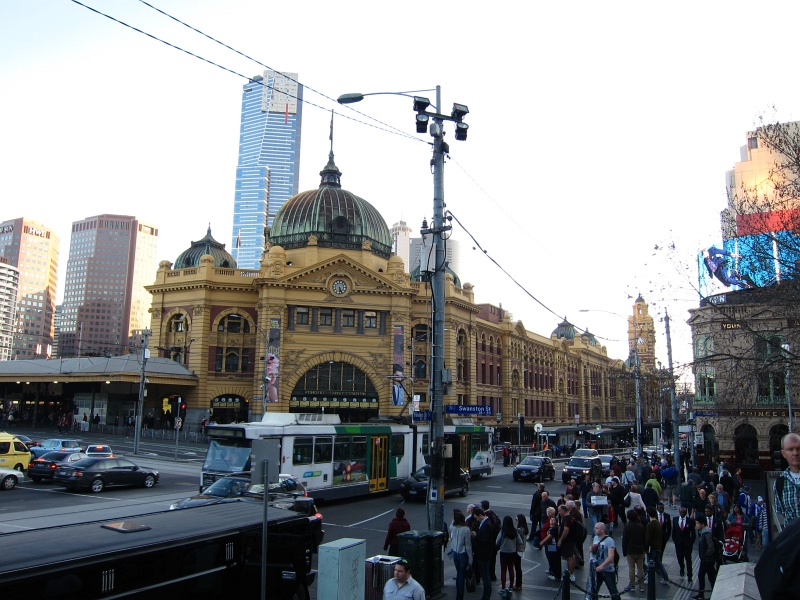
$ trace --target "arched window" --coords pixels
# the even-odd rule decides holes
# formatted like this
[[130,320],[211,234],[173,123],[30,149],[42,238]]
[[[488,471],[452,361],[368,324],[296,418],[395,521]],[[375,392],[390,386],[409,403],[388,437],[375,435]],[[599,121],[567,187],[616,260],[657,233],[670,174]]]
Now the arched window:
[[184,332],[188,330],[188,327],[186,319],[186,315],[184,313],[180,313],[170,318],[168,325],[168,332],[175,333]]
[[248,320],[240,315],[235,313],[224,316],[218,323],[218,332],[235,333],[250,333],[250,324]]

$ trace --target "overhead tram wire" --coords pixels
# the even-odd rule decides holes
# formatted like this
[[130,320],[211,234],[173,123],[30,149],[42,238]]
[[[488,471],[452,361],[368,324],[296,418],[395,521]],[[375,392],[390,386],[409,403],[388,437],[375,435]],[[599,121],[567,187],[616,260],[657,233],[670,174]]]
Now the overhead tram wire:
[[[130,29],[177,50],[246,80],[251,82],[251,77],[199,55],[191,51],[156,36],[77,0],[70,0],[74,3]],[[354,112],[379,124],[377,125],[363,121],[343,113],[335,112],[338,116],[385,132],[416,141],[427,143],[426,141],[407,133],[362,112],[351,108]],[[242,53],[160,10],[146,3],[144,3],[168,17],[173,19],[187,27],[265,68],[273,70],[265,64]],[[298,98],[287,92],[281,92],[286,95],[309,106],[329,112],[330,109],[305,99]],[[310,90],[335,103],[331,98],[302,83],[303,87]],[[260,86],[272,87],[261,81],[257,81]]]

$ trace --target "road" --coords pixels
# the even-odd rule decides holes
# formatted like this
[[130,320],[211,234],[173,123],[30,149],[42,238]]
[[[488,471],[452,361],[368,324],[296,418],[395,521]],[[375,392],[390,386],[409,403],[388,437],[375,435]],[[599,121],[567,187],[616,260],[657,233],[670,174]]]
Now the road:
[[[167,508],[175,500],[197,493],[204,448],[201,444],[180,444],[176,461],[174,445],[163,441],[142,440],[139,457],[132,454],[132,441],[119,436],[111,439],[84,433],[74,436],[82,442],[108,442],[118,452],[140,464],[157,468],[161,475],[161,482],[152,489],[110,489],[96,495],[84,493],[71,493],[50,484],[35,484],[27,479],[14,491],[0,494],[0,532],[4,532],[82,520],[93,520],[126,516]],[[328,504],[319,507],[323,515],[326,542],[346,538],[365,539],[367,556],[382,554],[386,529],[397,508],[403,506],[413,529],[428,530],[424,503],[406,503],[399,495],[393,494]],[[498,466],[493,476],[471,481],[470,494],[464,499],[456,495],[446,498],[445,519],[450,522],[453,508],[465,508],[467,504],[487,499],[499,516],[528,514],[534,484],[513,482],[510,468]],[[515,598],[554,597],[560,587],[547,579],[545,554],[529,546],[523,558],[523,591],[514,593]],[[686,600],[697,592],[657,583],[657,598],[667,600]],[[672,580],[686,586],[686,579],[679,579],[674,547],[671,541],[667,546],[663,562]],[[450,560],[445,559],[444,591],[448,597],[455,597],[455,570]],[[560,481],[560,468],[557,467],[556,481],[546,483],[553,493],[560,494],[564,488]],[[623,588],[629,579],[625,558],[620,563],[619,587]],[[587,568],[578,570],[578,585],[585,587]],[[625,594],[626,597],[646,598],[646,593]],[[584,594],[573,588],[572,598],[583,598]],[[312,599],[317,597],[318,581],[312,588]],[[758,554],[751,550],[751,560],[757,560]],[[614,540],[619,544],[621,540],[618,533]],[[695,552],[695,573],[697,573],[697,560]],[[668,508],[667,513],[677,512]]]

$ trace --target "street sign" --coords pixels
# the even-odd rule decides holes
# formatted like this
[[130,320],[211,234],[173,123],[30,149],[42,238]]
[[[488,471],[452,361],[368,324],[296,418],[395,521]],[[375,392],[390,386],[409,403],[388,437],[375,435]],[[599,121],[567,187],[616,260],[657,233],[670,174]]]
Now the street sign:
[[540,433],[542,431],[543,427],[544,426],[540,423],[536,423],[534,426],[534,430],[536,433]]
[[694,445],[696,446],[700,445],[704,445],[704,432],[695,432],[694,437]]
[[445,406],[446,413],[451,414],[485,416],[491,416],[493,413],[493,406],[489,405],[454,405],[450,404]]
[[432,421],[432,412],[428,410],[429,411],[414,411],[412,414],[412,421]]

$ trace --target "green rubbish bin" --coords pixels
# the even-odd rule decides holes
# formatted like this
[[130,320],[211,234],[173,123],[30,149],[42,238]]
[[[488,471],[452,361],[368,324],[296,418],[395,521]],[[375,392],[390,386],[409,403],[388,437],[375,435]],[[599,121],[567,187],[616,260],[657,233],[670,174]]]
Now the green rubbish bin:
[[412,577],[422,585],[428,595],[432,594],[428,587],[428,582],[430,569],[429,562],[429,544],[428,542],[429,532],[423,531],[413,530],[398,534],[399,548],[399,553],[401,557],[407,560],[411,569]]
[[427,537],[428,571],[427,575],[428,577],[424,586],[427,594],[433,596],[440,594],[443,590],[444,578],[444,564],[443,559],[444,533],[440,531],[432,531],[426,531]]

